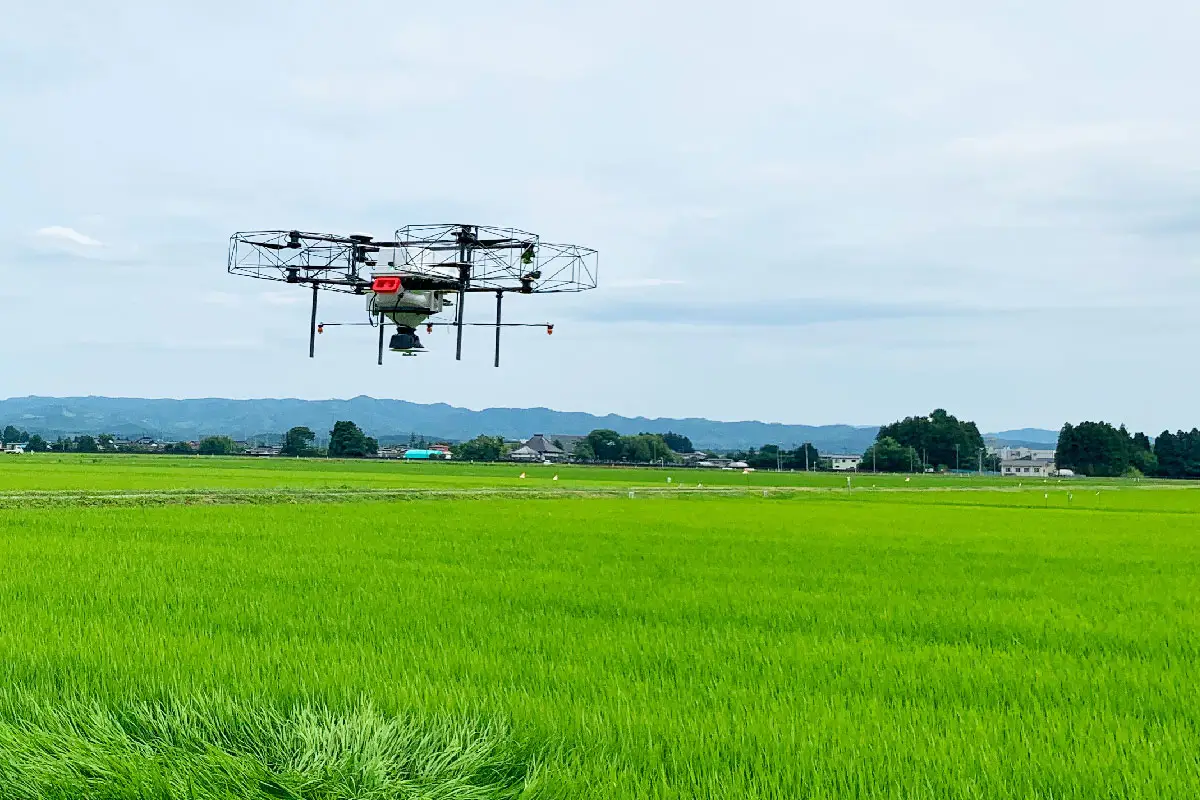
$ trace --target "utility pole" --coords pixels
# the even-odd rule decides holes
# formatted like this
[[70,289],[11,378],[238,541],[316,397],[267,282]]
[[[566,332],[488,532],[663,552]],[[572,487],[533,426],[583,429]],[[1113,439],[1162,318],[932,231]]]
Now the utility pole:
[[955,444],[956,458],[956,472],[960,471],[960,463],[959,448],[959,444],[957,443]]
[[804,447],[805,459],[805,471],[808,472],[809,470],[809,454],[807,442]]

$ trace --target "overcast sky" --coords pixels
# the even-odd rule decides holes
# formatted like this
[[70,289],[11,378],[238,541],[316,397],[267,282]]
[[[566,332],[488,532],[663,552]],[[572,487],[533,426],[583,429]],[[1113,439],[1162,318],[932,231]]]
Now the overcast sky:
[[[388,397],[472,407],[504,406],[802,423],[876,423],[942,406],[991,430],[1101,418],[1153,431],[1199,424],[1200,193],[1198,3],[1174,2],[778,2],[534,3],[237,2],[92,4],[0,2],[0,396],[93,394],[159,397]],[[600,250],[600,289],[568,298],[512,298],[509,319],[557,323],[552,338],[534,329],[506,331],[501,370],[491,368],[490,331],[469,330],[465,360],[456,364],[449,332],[425,336],[430,353],[377,366],[369,328],[328,329],[308,360],[306,291],[226,274],[227,239],[234,231],[285,228],[388,235],[404,223],[455,222],[512,226]],[[320,309],[324,321],[361,319],[362,298],[334,298]]]

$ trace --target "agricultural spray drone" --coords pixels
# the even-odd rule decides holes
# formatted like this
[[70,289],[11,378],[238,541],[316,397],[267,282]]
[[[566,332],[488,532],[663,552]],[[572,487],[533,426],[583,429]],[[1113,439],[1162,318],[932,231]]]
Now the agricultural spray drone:
[[[543,327],[552,334],[553,323],[502,323],[502,303],[505,293],[540,294],[584,291],[597,287],[598,253],[582,246],[542,243],[538,236],[519,230],[460,224],[408,225],[396,231],[393,241],[376,241],[368,234],[335,235],[296,231],[266,231],[235,233],[231,238],[228,265],[228,273],[312,287],[309,356],[314,357],[316,336],[328,326],[367,325],[378,328],[378,363],[382,365],[386,324],[391,322],[397,331],[389,339],[389,350],[409,357],[425,350],[416,330],[423,325],[429,333],[435,325],[456,327],[456,359],[461,361],[463,328],[469,326],[495,327],[495,366],[499,366],[501,327]],[[318,296],[320,289],[366,296],[367,322],[318,322]],[[466,296],[473,293],[494,293],[496,300],[495,322],[467,323],[464,314]],[[437,322],[430,319],[452,306],[454,321]]]

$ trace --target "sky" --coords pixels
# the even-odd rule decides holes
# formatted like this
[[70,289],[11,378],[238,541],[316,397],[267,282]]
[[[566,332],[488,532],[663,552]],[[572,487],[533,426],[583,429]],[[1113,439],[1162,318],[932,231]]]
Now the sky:
[[[243,2],[94,4],[0,0],[0,397],[34,394],[163,397],[387,397],[476,408],[499,406],[811,424],[874,424],[943,407],[989,431],[1099,418],[1154,432],[1200,424],[1200,373],[1190,365],[1200,334],[1200,96],[1194,90],[1200,5],[1179,0],[1003,2],[644,2],[568,3]],[[370,328],[327,328],[309,360],[306,290],[227,274],[228,237],[239,230],[292,229],[387,236],[402,225],[444,222],[510,226],[599,250],[599,288],[573,296],[517,297],[505,303],[509,321],[555,322],[553,337],[532,328],[505,331],[501,369],[491,368],[491,330],[468,328],[463,362],[457,363],[449,331],[423,337],[430,352],[377,365]],[[363,298],[332,296],[320,306],[323,322],[361,320]],[[486,321],[490,303],[467,314]]]

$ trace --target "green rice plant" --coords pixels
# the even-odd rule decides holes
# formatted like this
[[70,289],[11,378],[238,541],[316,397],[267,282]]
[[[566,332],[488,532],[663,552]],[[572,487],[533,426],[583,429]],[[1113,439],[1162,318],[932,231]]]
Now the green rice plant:
[[[231,797],[952,798],[1190,797],[1200,795],[1200,531],[1196,491],[1111,483],[1091,506],[1047,491],[862,488],[770,494],[589,497],[563,494],[557,499],[448,495],[433,499],[295,503],[273,488],[255,503],[89,507],[61,503],[0,510],[0,797]],[[457,479],[466,488],[512,478],[486,473]],[[307,466],[277,478],[303,492]]]
[[113,705],[95,699],[50,702],[9,689],[0,700],[0,785],[6,798],[22,799],[98,797],[131,799],[195,797],[212,798],[442,798],[458,800],[531,797],[537,792],[535,769],[528,750],[516,743],[504,726],[448,717],[424,719],[386,717],[368,704],[342,713],[318,704],[284,709],[215,697]]

